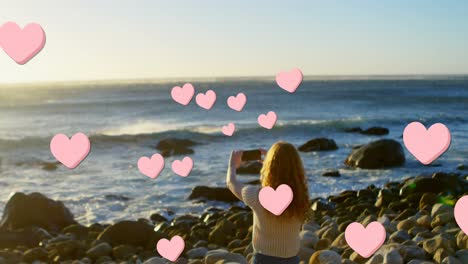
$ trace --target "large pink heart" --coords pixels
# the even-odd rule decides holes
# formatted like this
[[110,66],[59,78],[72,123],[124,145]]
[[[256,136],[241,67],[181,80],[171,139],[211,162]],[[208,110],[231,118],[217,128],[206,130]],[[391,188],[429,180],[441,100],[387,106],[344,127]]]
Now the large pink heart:
[[260,203],[265,209],[278,216],[282,214],[287,208],[293,200],[293,191],[289,186],[285,184],[281,184],[276,190],[270,187],[264,187],[260,190],[258,199]]
[[258,122],[260,125],[261,126],[267,129],[272,129],[275,124],[277,120],[277,116],[275,112],[271,111],[266,114],[267,115],[263,114],[259,115],[258,118]]
[[227,125],[222,127],[222,133],[227,136],[232,136],[235,130],[235,125],[234,123],[230,123]]
[[50,149],[54,157],[60,162],[68,168],[73,169],[77,167],[86,157],[89,154],[91,146],[90,142],[88,138],[85,134],[81,133],[76,133],[70,140],[65,134],[58,134],[53,137],[50,143]]
[[145,175],[149,177],[154,179],[157,178],[164,167],[164,159],[162,155],[160,154],[153,154],[151,158],[145,157],[141,157],[138,161],[137,165],[140,172]]
[[365,228],[362,224],[355,222],[348,225],[345,231],[345,239],[350,247],[360,255],[365,258],[369,257],[373,254],[382,246],[385,241],[386,237],[386,233],[385,229],[381,223],[375,221],[368,224]]
[[455,219],[458,225],[465,234],[468,235],[468,195],[465,195],[459,199],[455,205],[454,210]]
[[157,242],[157,246],[156,247],[159,254],[163,257],[171,261],[175,262],[179,257],[183,251],[185,247],[185,243],[182,237],[178,236],[174,236],[170,241],[166,239],[161,239]]
[[188,83],[186,83],[181,87],[177,86],[172,89],[171,91],[171,95],[173,99],[173,100],[182,105],[188,105],[192,98],[195,92],[195,90],[192,84]]
[[182,161],[178,160],[174,160],[172,164],[172,169],[174,172],[175,173],[180,176],[185,177],[189,175],[193,167],[193,160],[189,157],[184,157]]
[[433,124],[427,131],[424,125],[418,122],[413,122],[407,125],[403,133],[403,140],[406,147],[411,154],[423,164],[427,165],[431,163],[441,155],[449,148],[451,140],[450,130],[444,125],[440,123]]
[[237,111],[242,111],[247,101],[247,98],[245,94],[243,93],[239,93],[235,96],[231,96],[227,99],[227,103],[230,108]]
[[45,32],[39,24],[33,23],[26,25],[23,30],[14,22],[7,22],[0,27],[0,47],[17,63],[21,65],[25,64],[42,50],[45,44],[46,40]]
[[208,90],[205,94],[201,93],[199,93],[196,97],[196,103],[201,107],[208,110],[212,108],[216,100],[216,93],[212,90]]
[[291,93],[294,93],[301,83],[303,79],[303,75],[300,69],[296,68],[295,68],[288,72],[281,72],[277,74],[276,79],[277,84],[283,89]]

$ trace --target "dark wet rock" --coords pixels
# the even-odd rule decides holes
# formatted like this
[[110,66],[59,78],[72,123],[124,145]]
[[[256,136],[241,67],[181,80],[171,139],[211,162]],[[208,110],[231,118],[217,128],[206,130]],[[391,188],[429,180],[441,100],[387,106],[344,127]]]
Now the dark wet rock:
[[422,195],[422,196],[419,203],[419,209],[422,210],[430,208],[432,208],[433,205],[439,201],[439,196],[431,192],[427,192]]
[[59,262],[66,260],[78,259],[85,256],[85,247],[84,242],[77,240],[70,239],[68,240],[62,240],[54,242],[49,241],[47,248],[50,253],[49,257],[51,257]]
[[26,227],[40,227],[50,231],[56,232],[61,230],[67,226],[76,223],[72,214],[64,205],[61,201],[54,201],[39,193],[23,194],[25,193],[15,193],[6,204],[0,225],[0,229],[13,230]]
[[37,247],[28,250],[24,252],[23,259],[24,262],[26,262],[30,263],[34,261],[41,261],[46,262],[48,259],[48,254],[47,250],[41,247]]
[[215,243],[219,245],[226,245],[231,241],[230,238],[235,235],[237,228],[237,226],[232,222],[224,219],[218,222],[218,223],[210,233],[209,236],[209,241]]
[[167,222],[167,219],[165,217],[158,213],[154,213],[150,216],[150,220],[154,223],[165,222]]
[[0,263],[3,264],[13,264],[20,263],[22,259],[23,256],[21,252],[17,250],[0,250]]
[[310,140],[299,147],[298,150],[303,152],[322,151],[327,151],[334,150],[338,149],[338,147],[333,139],[323,138],[317,138]]
[[121,246],[114,247],[112,252],[115,259],[120,260],[124,260],[136,254],[137,253],[137,249],[135,247],[128,245],[119,245]]
[[385,139],[372,142],[352,151],[345,161],[345,164],[349,166],[362,168],[369,169],[376,169],[380,168],[400,166],[404,164],[405,160],[403,149],[400,143],[394,140]]
[[50,171],[54,171],[58,169],[58,166],[62,163],[58,162],[43,162],[41,167],[42,167],[43,170]]
[[259,161],[248,161],[250,162],[245,162],[241,164],[241,166],[235,171],[239,174],[259,174],[262,168],[263,164]]
[[207,200],[227,202],[235,202],[239,201],[238,199],[228,188],[218,187],[197,186],[193,188],[191,193],[188,199],[193,200]]
[[438,172],[439,173],[434,173],[431,177],[427,176],[420,176],[407,180],[403,185],[400,190],[400,195],[406,196],[412,193],[438,193],[446,191],[452,193],[462,193],[462,184],[457,174],[450,174]]
[[176,148],[169,150],[165,150],[161,152],[161,154],[163,157],[167,157],[179,155],[189,155],[194,153],[194,151],[192,149],[188,148]]
[[87,256],[92,259],[97,259],[103,256],[108,256],[111,254],[112,250],[112,248],[110,244],[105,242],[103,242],[91,248],[86,252],[86,256]]
[[468,168],[467,166],[463,164],[459,164],[457,167],[457,170],[467,170]]
[[74,224],[64,228],[61,233],[68,234],[66,233],[71,234],[78,239],[86,239],[88,235],[89,232],[88,227],[78,224]]
[[389,134],[389,130],[387,128],[381,127],[371,127],[367,129],[360,132],[361,134],[370,135],[385,135]]
[[312,203],[311,208],[314,211],[328,211],[333,210],[336,208],[336,204],[323,199],[317,199]]
[[193,141],[188,139],[169,138],[161,140],[157,145],[156,148],[161,151],[161,154],[165,157],[176,155],[187,155],[192,154],[195,152],[189,147],[191,147],[197,144],[197,143]]
[[143,222],[137,221],[122,221],[108,227],[98,236],[97,240],[101,240],[107,242],[113,246],[124,244],[136,246],[140,246],[146,248],[153,248],[156,242],[165,236],[162,233],[153,231],[153,226]]
[[37,246],[43,237],[38,230],[42,230],[37,228],[30,228],[25,230],[15,231],[0,231],[0,248],[13,248],[17,246],[23,246],[30,247]]
[[344,130],[344,132],[349,133],[354,133],[361,132],[362,130],[362,128],[358,127],[350,127],[352,128],[348,128]]
[[103,197],[105,197],[105,199],[110,200],[121,201],[125,202],[130,200],[132,199],[124,195],[118,194],[107,194]]
[[322,175],[322,176],[329,177],[340,177],[341,175],[339,171],[337,170],[327,170],[329,171],[325,171]]

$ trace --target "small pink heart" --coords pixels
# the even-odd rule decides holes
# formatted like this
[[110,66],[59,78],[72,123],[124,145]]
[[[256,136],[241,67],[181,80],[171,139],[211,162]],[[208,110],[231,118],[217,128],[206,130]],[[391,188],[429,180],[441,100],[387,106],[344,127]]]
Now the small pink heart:
[[163,169],[165,164],[163,156],[160,154],[155,154],[150,157],[152,158],[144,157],[144,156],[139,158],[137,165],[140,172],[145,175],[149,177],[154,179],[157,178]]
[[450,130],[443,124],[439,123],[433,124],[427,131],[425,126],[418,122],[413,122],[407,125],[403,133],[403,140],[406,147],[411,154],[423,164],[427,165],[431,163],[445,152],[449,148],[451,140]]
[[301,83],[303,79],[303,75],[300,69],[296,68],[295,68],[288,72],[281,72],[277,74],[276,79],[277,84],[283,89],[291,93],[294,93]]
[[365,228],[362,224],[355,222],[348,225],[345,231],[345,239],[350,247],[360,255],[365,258],[369,257],[373,254],[382,246],[385,241],[386,237],[386,233],[385,229],[381,223],[375,221],[368,224]]
[[281,184],[276,190],[270,187],[264,187],[260,190],[259,195],[259,199],[260,203],[265,209],[278,216],[282,214],[287,208],[293,200],[293,191],[289,186],[285,184]]
[[73,169],[77,167],[86,157],[89,154],[91,146],[89,138],[85,134],[81,133],[76,133],[70,140],[66,135],[62,134],[58,134],[53,137],[50,143],[50,149],[54,157],[60,162],[68,168]]
[[208,110],[212,108],[216,100],[216,93],[212,90],[208,90],[205,94],[201,93],[199,93],[196,97],[196,103],[201,107]]
[[156,247],[159,254],[163,257],[171,261],[175,262],[179,257],[182,253],[185,247],[185,243],[182,237],[178,236],[174,236],[170,241],[167,239],[161,239],[157,242],[157,246]]
[[192,99],[195,92],[195,90],[192,84],[188,83],[186,83],[181,87],[177,86],[173,87],[171,91],[171,95],[174,101],[182,105],[188,105],[191,100]]
[[230,108],[232,109],[241,112],[244,107],[247,101],[247,98],[245,94],[243,93],[238,93],[237,96],[231,96],[227,99],[227,103]]
[[0,27],[0,47],[17,63],[21,65],[25,64],[41,51],[45,45],[46,39],[45,32],[39,24],[33,23],[26,25],[23,30],[14,22],[7,22]]
[[235,130],[235,126],[234,123],[230,123],[227,125],[222,127],[222,133],[227,136],[232,136]]
[[182,161],[178,160],[174,160],[172,163],[172,170],[177,174],[180,176],[185,177],[189,175],[193,167],[193,160],[189,157],[184,157]]
[[260,125],[261,126],[267,129],[272,129],[275,124],[277,120],[277,116],[275,112],[271,111],[269,111],[266,115],[264,114],[259,115],[258,118],[258,122]]
[[455,205],[454,210],[455,219],[458,225],[465,234],[468,235],[468,195],[465,195],[459,199]]

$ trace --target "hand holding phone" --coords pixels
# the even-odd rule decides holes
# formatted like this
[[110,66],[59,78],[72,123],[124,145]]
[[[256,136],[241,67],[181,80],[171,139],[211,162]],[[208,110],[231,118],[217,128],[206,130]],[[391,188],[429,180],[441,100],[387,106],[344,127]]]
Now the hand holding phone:
[[262,153],[260,149],[255,149],[257,150],[251,150],[243,151],[242,156],[242,161],[251,161],[262,160]]

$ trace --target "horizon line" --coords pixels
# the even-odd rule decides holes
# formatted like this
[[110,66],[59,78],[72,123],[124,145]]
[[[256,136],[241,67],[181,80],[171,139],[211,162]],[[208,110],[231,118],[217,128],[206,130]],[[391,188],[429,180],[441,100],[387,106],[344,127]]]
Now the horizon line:
[[[191,82],[195,81],[206,82],[229,81],[275,81],[275,76],[271,75],[256,75],[254,76],[227,76],[205,77],[175,77],[161,78],[153,77],[149,78],[141,77],[134,78],[112,79],[64,80],[36,81],[14,82],[0,82],[0,86],[19,86],[40,85],[40,86],[53,84],[72,85],[98,84],[102,85],[109,84],[125,84],[164,83],[179,82],[182,80],[181,82]],[[340,74],[304,75],[303,81],[311,81],[315,80],[319,81],[336,80],[340,81],[353,80],[434,80],[457,79],[463,79],[468,78],[468,73],[452,73],[448,74],[364,74]]]

